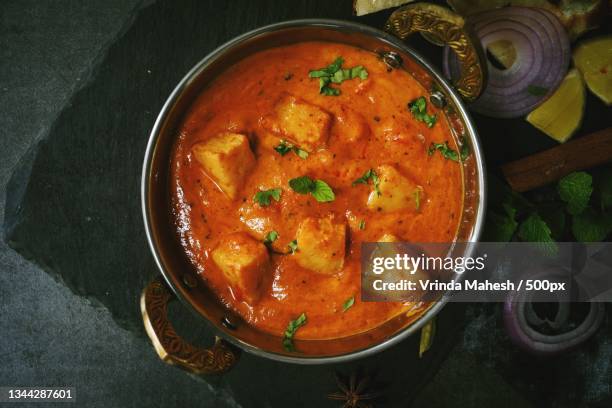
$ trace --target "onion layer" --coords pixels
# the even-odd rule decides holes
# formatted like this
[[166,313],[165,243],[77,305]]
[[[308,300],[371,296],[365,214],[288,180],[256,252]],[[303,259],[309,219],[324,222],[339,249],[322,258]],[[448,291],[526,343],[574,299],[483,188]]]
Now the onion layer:
[[[603,303],[568,303],[567,299],[563,302],[551,302],[546,305],[557,306],[553,318],[540,316],[536,310],[536,304],[532,303],[528,292],[511,292],[505,301],[503,315],[506,331],[511,339],[516,345],[533,354],[543,356],[555,355],[576,348],[594,335],[601,325],[605,314],[605,308]],[[558,276],[554,269],[542,271],[537,277],[553,279]],[[572,309],[582,309],[587,309],[579,313],[573,313]],[[539,307],[544,307],[541,302]]]
[[[506,69],[497,68],[488,61],[488,82],[481,97],[469,106],[474,111],[488,116],[500,118],[512,118],[522,116],[530,112],[551,94],[559,86],[567,71],[570,58],[570,41],[564,29],[556,17],[546,10],[526,7],[506,7],[476,14],[469,17],[469,21],[473,26],[475,33],[485,50],[490,44],[508,40],[516,50],[516,58],[513,64]],[[447,46],[444,53],[443,69],[448,78],[457,78],[459,71],[459,66],[456,56]]]

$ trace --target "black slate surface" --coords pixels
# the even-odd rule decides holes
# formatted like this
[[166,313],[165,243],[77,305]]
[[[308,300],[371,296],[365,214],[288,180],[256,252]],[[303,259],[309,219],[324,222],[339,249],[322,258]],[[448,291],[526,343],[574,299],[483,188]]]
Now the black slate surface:
[[[305,1],[296,3],[235,1],[229,6],[223,2],[200,1],[184,2],[160,1],[141,11],[128,31],[118,39],[98,65],[96,74],[90,84],[75,95],[55,123],[48,137],[27,155],[10,183],[5,224],[9,244],[39,264],[74,291],[104,305],[121,325],[142,336],[142,329],[137,300],[142,288],[157,272],[146,247],[139,208],[139,176],[145,142],[155,117],[167,95],[187,70],[213,48],[236,35],[264,24],[293,18],[318,17],[353,19],[380,27],[389,13],[356,19],[343,2]],[[470,308],[470,330],[461,339],[458,331],[464,322],[463,307],[454,305],[445,309],[440,318],[440,330],[432,351],[422,360],[416,359],[417,337],[413,338],[378,357],[335,368],[345,372],[364,366],[380,371],[382,381],[388,384],[386,394],[390,405],[403,406],[430,379],[455,343],[459,344],[441,372],[452,372],[466,363],[455,355],[469,353],[470,376],[478,376],[478,366],[501,373],[489,383],[499,385],[471,391],[487,397],[483,401],[524,401],[528,399],[540,405],[565,406],[568,401],[601,401],[610,391],[610,367],[579,366],[584,362],[610,358],[610,322],[587,351],[558,360],[551,367],[571,370],[576,376],[569,381],[539,377],[549,369],[521,376],[522,367],[536,368],[550,364],[522,357],[507,341],[499,324],[496,305]],[[277,406],[292,400],[292,406],[319,406],[325,402],[325,393],[335,390],[331,367],[304,367],[279,364],[244,355],[238,367],[223,378],[211,377],[204,379],[246,406]],[[554,144],[521,121],[506,121],[510,126],[476,117],[490,164],[496,164]],[[179,310],[175,311],[188,338],[208,338],[197,320]],[[585,129],[601,128],[604,109],[590,99]],[[415,39],[414,45],[435,61],[440,51]],[[487,324],[474,325],[474,310],[488,318]],[[465,379],[456,374],[450,375],[456,382],[448,387],[458,390]],[[422,395],[441,397],[428,385]],[[526,397],[516,396],[515,387]]]

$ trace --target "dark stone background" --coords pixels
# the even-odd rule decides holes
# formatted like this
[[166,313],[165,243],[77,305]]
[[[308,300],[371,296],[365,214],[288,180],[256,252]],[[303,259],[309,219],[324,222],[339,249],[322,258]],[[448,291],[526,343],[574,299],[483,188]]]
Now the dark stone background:
[[[0,202],[0,221],[11,245],[49,273],[27,262],[0,241],[0,357],[0,386],[77,386],[78,406],[279,406],[280,400],[291,406],[325,406],[325,394],[334,390],[333,369],[280,365],[245,356],[237,368],[224,378],[196,378],[160,363],[142,333],[137,304],[137,293],[156,272],[145,247],[138,208],[138,179],[143,147],[152,122],[168,92],[189,68],[216,45],[251,28],[282,19],[319,16],[351,19],[348,2],[196,1],[4,1],[0,6],[0,125],[1,139],[0,185],[5,185],[14,171],[7,194],[3,187]],[[422,360],[415,359],[418,338],[412,338],[374,360],[386,367],[387,405],[402,406],[414,399],[414,406],[609,406],[612,380],[612,323],[608,319],[596,339],[576,352],[551,360],[536,360],[515,350],[500,326],[500,305],[450,306],[440,317],[440,330],[431,352]],[[476,117],[490,165],[555,144],[520,120],[501,128],[497,122]],[[190,339],[207,338],[206,331],[179,306],[172,309]],[[602,104],[590,97],[584,131],[602,128]],[[380,26],[388,12],[356,20]],[[414,45],[435,60],[440,51],[416,41]],[[370,361],[338,368],[345,372]]]

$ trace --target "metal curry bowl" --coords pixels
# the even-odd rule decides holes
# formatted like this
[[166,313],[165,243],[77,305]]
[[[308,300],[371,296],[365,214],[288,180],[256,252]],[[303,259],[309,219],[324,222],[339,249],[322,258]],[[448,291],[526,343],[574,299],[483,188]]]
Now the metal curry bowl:
[[[485,80],[478,50],[472,46],[469,33],[464,29],[462,18],[439,6],[421,5],[417,8],[408,6],[394,12],[385,28],[391,34],[356,23],[321,19],[288,21],[260,28],[235,38],[206,56],[180,82],[166,101],[154,125],[146,151],[142,177],[142,208],[149,246],[164,279],[155,279],[142,293],[141,306],[145,327],[160,357],[167,362],[197,373],[213,373],[225,371],[236,362],[241,349],[263,357],[285,362],[307,364],[336,363],[355,359],[381,351],[417,332],[444,306],[444,300],[432,303],[424,313],[412,317],[402,314],[369,331],[348,337],[328,340],[296,340],[297,354],[283,350],[281,337],[260,331],[243,321],[241,317],[224,306],[196,274],[176,236],[169,203],[169,165],[177,127],[184,113],[201,90],[229,66],[249,55],[267,48],[305,41],[319,40],[345,43],[378,53],[387,63],[406,70],[431,91],[430,100],[444,111],[454,132],[468,140],[472,151],[471,158],[462,163],[464,178],[464,208],[457,238],[461,242],[477,242],[483,225],[485,192],[483,160],[477,134],[461,98],[471,100],[478,96]],[[420,32],[450,45],[459,56],[464,65],[463,75],[455,85],[451,85],[430,65],[400,40],[414,32]],[[198,348],[184,341],[175,331],[167,316],[167,303],[176,297],[207,322],[217,337],[211,349]]]

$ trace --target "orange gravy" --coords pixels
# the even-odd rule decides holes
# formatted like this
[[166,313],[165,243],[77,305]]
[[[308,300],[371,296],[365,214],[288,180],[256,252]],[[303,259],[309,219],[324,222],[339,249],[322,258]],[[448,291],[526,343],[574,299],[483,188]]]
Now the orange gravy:
[[[438,154],[428,155],[429,144],[447,142],[456,151],[457,146],[444,115],[428,103],[427,112],[437,115],[437,123],[431,128],[416,119],[407,108],[407,103],[429,93],[411,75],[400,69],[390,70],[374,53],[339,43],[306,42],[261,51],[229,67],[202,91],[184,118],[173,153],[171,187],[176,230],[186,253],[202,278],[228,307],[236,311],[250,324],[264,331],[282,335],[289,321],[305,312],[309,322],[297,331],[296,338],[321,339],[349,336],[376,327],[400,313],[420,313],[427,305],[404,303],[360,302],[360,246],[362,242],[376,242],[385,234],[391,234],[405,242],[450,242],[454,240],[462,212],[463,190],[461,165]],[[343,269],[334,274],[319,274],[299,266],[292,255],[270,252],[270,267],[264,279],[259,300],[250,304],[236,296],[224,275],[211,259],[211,253],[229,233],[244,231],[261,242],[271,228],[279,233],[274,247],[286,247],[294,238],[299,224],[305,217],[323,217],[331,215],[347,224],[346,254]],[[282,156],[272,148],[282,140],[262,127],[262,118],[274,111],[276,102],[288,93],[331,114],[332,120],[326,147],[312,151],[305,160],[292,152]],[[229,199],[207,175],[193,156],[192,146],[227,131],[247,135],[256,161],[234,200]],[[365,207],[373,184],[352,184],[368,170],[384,164],[391,165],[423,188],[418,208],[384,212]],[[318,79],[309,78],[309,71],[327,66],[340,55],[344,60],[343,68],[363,65],[368,71],[367,79],[354,78],[331,86],[342,91],[338,96],[320,95]],[[296,194],[288,185],[289,180],[305,175],[323,180],[333,188],[335,201],[319,202],[310,195]],[[365,123],[367,136],[355,141],[347,141],[342,132],[347,109]],[[254,202],[256,192],[274,187],[282,188],[282,198],[263,208]],[[355,305],[343,312],[343,305],[353,296]]]

